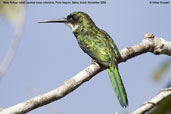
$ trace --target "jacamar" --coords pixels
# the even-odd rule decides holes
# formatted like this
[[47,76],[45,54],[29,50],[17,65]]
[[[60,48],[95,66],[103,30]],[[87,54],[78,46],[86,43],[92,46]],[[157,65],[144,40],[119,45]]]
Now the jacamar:
[[126,107],[128,104],[127,95],[121,78],[118,69],[118,64],[117,60],[121,57],[118,49],[116,45],[108,33],[103,30],[98,28],[92,20],[86,13],[82,12],[74,12],[67,16],[67,18],[57,19],[44,21],[38,22],[41,23],[64,23],[72,29],[72,31],[76,38],[81,49],[86,53],[94,60],[101,65],[107,67],[107,70],[113,87],[119,101],[122,107]]

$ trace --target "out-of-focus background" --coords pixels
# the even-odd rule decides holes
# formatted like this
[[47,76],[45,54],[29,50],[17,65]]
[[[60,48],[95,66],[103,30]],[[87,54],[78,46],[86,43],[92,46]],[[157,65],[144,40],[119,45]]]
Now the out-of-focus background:
[[[26,100],[40,94],[45,93],[56,88],[62,84],[62,83],[91,64],[91,58],[80,49],[74,36],[69,28],[63,24],[39,24],[36,22],[43,20],[61,18],[65,17],[69,14],[76,11],[82,11],[88,13],[98,27],[107,31],[114,40],[120,50],[126,47],[134,45],[143,40],[145,33],[152,33],[158,37],[162,37],[166,40],[171,41],[171,28],[170,23],[171,17],[170,13],[171,9],[171,3],[167,4],[158,4],[150,3],[150,0],[145,0],[139,1],[135,0],[127,1],[122,0],[106,1],[106,4],[26,4],[24,5],[4,4],[2,0],[0,3],[0,13],[1,17],[0,22],[0,64],[2,64],[14,37],[20,38],[16,51],[13,58],[6,71],[0,78],[0,108],[6,108]],[[129,105],[128,108],[122,109],[113,90],[107,72],[103,71],[86,83],[65,97],[44,107],[33,110],[28,114],[89,114],[97,113],[100,114],[112,114],[116,112],[123,114],[130,113],[140,106],[141,104],[155,96],[162,89],[170,85],[171,79],[170,77],[171,73],[170,56],[162,55],[157,56],[150,53],[145,53],[145,54],[135,57],[123,63],[119,64],[119,70],[127,92],[129,101]],[[22,27],[22,20],[24,19],[23,30]],[[41,2],[46,0],[37,0]],[[15,35],[19,32],[18,36]],[[31,0],[27,0],[28,3]],[[11,48],[14,49],[15,46]]]

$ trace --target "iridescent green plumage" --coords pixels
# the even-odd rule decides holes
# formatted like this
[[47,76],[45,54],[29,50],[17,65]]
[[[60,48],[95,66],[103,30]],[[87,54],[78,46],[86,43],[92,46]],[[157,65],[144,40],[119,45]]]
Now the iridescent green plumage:
[[113,87],[120,103],[122,107],[126,107],[128,103],[126,92],[118,70],[117,60],[120,56],[120,54],[117,47],[109,35],[104,31],[98,28],[91,19],[88,15],[82,12],[76,12],[69,15],[72,17],[78,18],[77,22],[75,23],[80,26],[74,31],[73,32],[77,39],[78,43],[82,50],[98,62],[103,65],[108,65],[109,67],[107,70]]
[[122,81],[120,75],[118,71],[118,65],[117,60],[120,56],[120,54],[117,47],[109,35],[104,31],[98,28],[87,14],[83,12],[73,12],[75,13],[71,13],[66,19],[61,20],[44,21],[47,22],[63,22],[71,28],[74,34],[77,39],[78,43],[82,50],[90,56],[96,61],[100,64],[106,67],[113,87],[119,101],[122,107],[126,107],[128,104],[127,95]]

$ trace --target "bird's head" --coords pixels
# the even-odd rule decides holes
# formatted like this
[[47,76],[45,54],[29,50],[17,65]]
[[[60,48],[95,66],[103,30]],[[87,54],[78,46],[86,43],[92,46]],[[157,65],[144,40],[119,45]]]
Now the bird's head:
[[64,23],[71,28],[73,32],[79,28],[80,27],[91,27],[96,25],[94,23],[88,15],[89,14],[87,14],[83,12],[74,12],[70,14],[66,17],[68,18],[52,19],[54,20],[41,21],[38,23]]

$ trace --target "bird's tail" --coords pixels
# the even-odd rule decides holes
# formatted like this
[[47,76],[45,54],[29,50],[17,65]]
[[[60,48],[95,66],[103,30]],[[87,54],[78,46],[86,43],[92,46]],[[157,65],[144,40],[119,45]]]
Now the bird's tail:
[[128,103],[127,95],[123,84],[122,80],[118,71],[118,69],[117,65],[113,64],[112,63],[108,69],[107,69],[111,82],[115,92],[120,103],[122,107],[127,107]]

